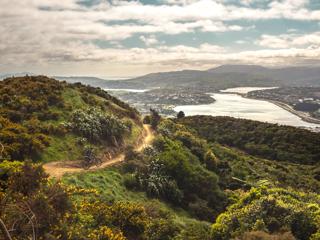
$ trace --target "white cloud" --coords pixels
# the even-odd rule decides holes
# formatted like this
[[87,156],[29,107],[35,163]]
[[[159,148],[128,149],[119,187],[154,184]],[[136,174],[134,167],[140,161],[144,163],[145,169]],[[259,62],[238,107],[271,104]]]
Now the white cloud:
[[146,46],[147,45],[148,46],[153,45],[158,43],[158,41],[154,35],[153,35],[149,37],[144,36],[140,36],[140,40],[144,42]]
[[[170,47],[162,45],[156,48],[158,41],[154,35],[163,34],[171,35],[194,32],[215,32],[244,31],[250,28],[233,22],[244,19],[253,22],[258,19],[320,20],[320,11],[307,9],[308,0],[276,0],[269,4],[267,8],[255,8],[249,7],[259,0],[242,0],[243,6],[239,7],[229,4],[227,0],[163,0],[161,5],[145,5],[137,1],[127,1],[115,0],[111,2],[103,1],[98,5],[87,7],[79,5],[76,0],[53,1],[49,0],[2,0],[0,11],[0,70],[5,70],[4,67],[11,66],[30,67],[37,66],[49,69],[65,69],[70,71],[71,66],[80,66],[84,65],[86,69],[104,71],[102,65],[118,66],[122,64],[126,66],[139,64],[143,66],[154,64],[177,66],[182,67],[200,67],[217,62],[237,61],[264,62],[270,64],[278,62],[296,62],[312,59],[319,60],[319,33],[310,34],[303,36],[292,34],[276,36],[265,35],[255,43],[266,48],[281,48],[282,50],[243,51],[238,53],[214,44],[203,44],[198,47],[185,46],[183,42],[176,46]],[[118,42],[136,34],[141,36],[140,40],[146,44],[146,48],[132,48],[126,49]],[[92,43],[97,40],[110,42],[111,48],[101,48]]]
[[263,35],[260,39],[256,41],[256,44],[264,47],[271,48],[283,48],[298,47],[305,46],[305,47],[317,45],[320,46],[320,32],[314,32],[314,33],[302,35],[294,34],[283,34],[278,36],[270,35]]

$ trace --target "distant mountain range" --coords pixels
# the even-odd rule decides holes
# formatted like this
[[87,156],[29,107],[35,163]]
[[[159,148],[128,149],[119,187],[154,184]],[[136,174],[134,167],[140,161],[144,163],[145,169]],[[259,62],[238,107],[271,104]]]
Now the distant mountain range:
[[6,78],[13,77],[20,77],[28,75],[30,76],[35,75],[37,75],[30,72],[18,72],[16,73],[0,73],[0,80],[2,80]]
[[109,88],[172,88],[177,89],[181,88],[186,89],[194,89],[208,91],[213,91],[227,88],[248,86],[257,87],[282,86],[320,86],[320,67],[291,67],[275,69],[273,68],[268,68],[256,65],[222,65],[222,66],[204,71],[189,70],[158,73],[154,73],[132,79],[120,81],[109,81],[105,83]]
[[[153,73],[127,80],[106,80],[95,77],[73,77],[55,76],[54,78],[72,83],[77,82],[103,88],[130,88],[135,89],[158,88],[185,89],[190,89],[204,91],[215,91],[227,88],[236,87],[243,87],[247,86],[258,87],[281,86],[315,86],[320,87],[320,67],[297,67],[275,68],[268,68],[257,65],[223,65],[218,67],[203,71],[192,70],[188,70],[168,72]],[[0,75],[0,80],[4,76],[22,76],[27,74],[32,75],[32,73],[20,73],[18,74],[12,74]]]

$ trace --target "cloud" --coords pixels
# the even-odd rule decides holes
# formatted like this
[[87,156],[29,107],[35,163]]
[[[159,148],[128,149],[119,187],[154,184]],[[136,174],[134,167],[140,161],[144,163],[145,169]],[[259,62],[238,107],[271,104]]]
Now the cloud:
[[153,35],[149,37],[142,36],[141,35],[139,39],[145,43],[145,45],[149,46],[152,45],[157,44],[158,42],[158,41],[154,35]]
[[[84,66],[92,71],[104,71],[102,65],[119,66],[138,65],[143,66],[160,64],[172,67],[201,67],[218,62],[224,63],[229,61],[252,62],[272,64],[291,62],[319,61],[319,32],[305,35],[298,35],[291,32],[277,36],[265,34],[254,43],[267,50],[233,52],[232,49],[214,44],[215,39],[207,37],[209,33],[244,32],[252,28],[255,20],[284,19],[302,21],[320,20],[320,11],[309,9],[307,0],[277,0],[273,1],[241,0],[242,5],[237,6],[226,0],[158,0],[158,4],[144,4],[138,1],[99,1],[95,4],[90,5],[78,4],[77,0],[54,1],[50,0],[2,0],[0,11],[0,71],[9,66],[13,69],[21,67],[30,68],[34,66],[44,69],[51,69],[69,71],[79,71],[72,67]],[[199,34],[196,39],[202,39],[198,46],[188,46],[186,38],[174,46],[166,46],[155,37],[161,34],[166,36],[179,35],[185,33],[192,33]],[[141,41],[145,42],[145,48],[124,48],[121,41],[139,35]],[[93,43],[97,41],[109,42],[110,47],[100,47]],[[251,7],[259,2],[264,7]],[[242,39],[237,39],[236,43],[241,43]]]
[[270,35],[263,35],[260,39],[256,41],[256,44],[262,46],[262,47],[273,48],[282,48],[299,47],[303,46],[308,47],[313,46],[320,46],[320,32],[313,32],[315,33],[301,35],[295,34],[283,34],[278,36]]

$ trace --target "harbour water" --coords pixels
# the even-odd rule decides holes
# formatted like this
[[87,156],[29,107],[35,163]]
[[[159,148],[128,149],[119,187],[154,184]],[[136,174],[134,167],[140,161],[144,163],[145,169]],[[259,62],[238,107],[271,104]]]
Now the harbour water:
[[[178,106],[173,109],[177,112],[182,110],[187,116],[194,115],[228,116],[232,117],[248,119],[272,123],[276,123],[280,125],[286,125],[299,127],[312,128],[319,128],[320,126],[319,124],[309,123],[303,120],[299,117],[274,104],[267,101],[251,99],[243,97],[240,95],[234,93],[236,92],[243,94],[247,93],[248,91],[252,91],[252,89],[244,88],[239,88],[235,89],[227,89],[222,93],[217,93],[209,94],[216,100],[213,104],[196,105],[192,105]],[[254,90],[258,90],[262,88],[254,88]],[[232,91],[233,93],[227,93]]]

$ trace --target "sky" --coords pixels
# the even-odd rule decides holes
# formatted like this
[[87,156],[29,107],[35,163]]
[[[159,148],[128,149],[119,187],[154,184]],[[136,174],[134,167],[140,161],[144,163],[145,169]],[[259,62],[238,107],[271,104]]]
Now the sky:
[[0,73],[29,72],[50,75],[79,75],[117,77],[136,76],[149,73],[187,69],[207,69],[224,64],[256,64],[273,67],[292,65],[320,65],[320,0],[150,0],[130,1],[114,0],[0,0]]

